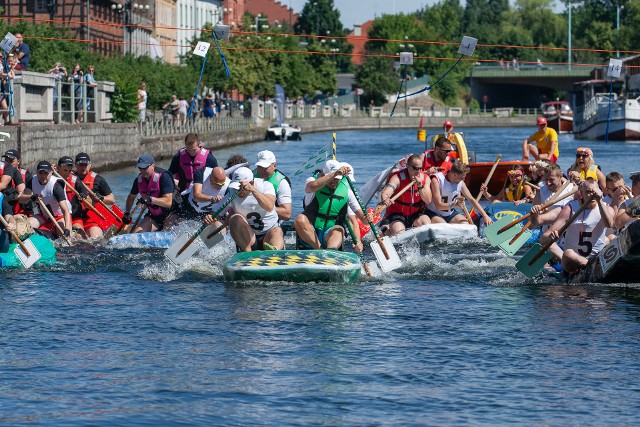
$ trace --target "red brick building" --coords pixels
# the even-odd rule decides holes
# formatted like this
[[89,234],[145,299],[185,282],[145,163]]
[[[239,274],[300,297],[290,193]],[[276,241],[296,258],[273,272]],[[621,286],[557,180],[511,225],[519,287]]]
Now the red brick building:
[[359,55],[365,54],[365,44],[368,39],[368,32],[373,22],[374,21],[370,20],[360,25],[355,25],[354,30],[350,32],[347,36],[347,42],[354,46],[351,61],[354,66],[362,65],[364,61],[364,57]]
[[286,30],[293,26],[299,17],[299,14],[293,12],[293,9],[275,0],[245,0],[245,4],[246,12],[248,12],[255,16],[261,14],[268,19],[269,25],[274,25],[275,21],[281,25],[286,25]]

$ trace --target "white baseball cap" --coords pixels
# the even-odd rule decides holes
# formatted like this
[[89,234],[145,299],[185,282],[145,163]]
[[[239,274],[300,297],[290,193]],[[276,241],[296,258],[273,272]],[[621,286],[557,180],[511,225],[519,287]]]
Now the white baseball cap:
[[252,181],[254,177],[252,172],[249,168],[245,167],[240,167],[233,172],[233,174],[229,188],[239,190],[241,185],[240,181]]
[[[323,173],[326,175],[332,172],[337,170],[341,168],[341,163],[336,160],[331,160],[326,161],[323,168]],[[336,175],[335,178],[337,179],[341,179],[342,175]]]
[[274,153],[268,150],[264,150],[264,151],[259,152],[257,156],[257,161],[255,164],[255,166],[265,167],[266,168],[270,166],[271,164],[276,163],[276,157]]
[[350,171],[348,174],[349,179],[353,182],[356,182],[354,174],[354,169],[350,164],[346,162],[342,162],[341,165],[343,167],[347,167],[351,170]]

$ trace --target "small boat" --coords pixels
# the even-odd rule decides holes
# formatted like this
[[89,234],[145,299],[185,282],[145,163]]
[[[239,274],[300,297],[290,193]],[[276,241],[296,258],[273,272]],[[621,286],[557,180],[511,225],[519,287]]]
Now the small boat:
[[640,111],[639,92],[632,92],[624,93],[625,81],[621,78],[613,81],[611,87],[609,80],[591,80],[575,83],[573,95],[574,125],[574,135],[579,139],[600,140],[604,139],[608,129],[608,140],[640,140]]
[[168,248],[174,241],[176,237],[175,233],[158,231],[159,232],[145,232],[129,234],[124,234],[111,237],[108,241],[108,245],[121,249],[124,248]]
[[270,140],[278,140],[282,141],[289,140],[301,140],[301,128],[299,127],[293,126],[287,123],[280,123],[271,125],[266,129],[265,139]]
[[548,126],[553,129],[558,133],[569,133],[573,132],[573,112],[570,105],[567,101],[552,101],[550,102],[546,102],[541,105],[542,114],[547,120]]
[[[41,264],[50,265],[56,263],[56,250],[52,241],[44,236],[36,234],[32,234],[29,238],[39,253],[41,257],[34,265]],[[18,246],[16,243],[12,243],[9,247],[8,253],[0,253],[0,267],[23,267],[17,255],[15,254],[14,249]]]
[[478,239],[478,230],[476,226],[472,224],[428,224],[421,226],[408,229],[397,235],[390,237],[390,241],[394,244],[402,244],[413,239],[417,240],[418,243],[423,243],[445,241],[456,241]]
[[640,220],[636,220],[620,232],[619,236],[602,249],[580,272],[570,278],[568,282],[577,284],[582,283],[638,283],[640,280],[638,276],[638,265],[640,262]]
[[[476,195],[480,193],[480,188],[489,174],[495,162],[475,162],[469,164],[470,170],[465,179],[465,183],[472,195]],[[496,168],[493,176],[488,186],[488,190],[490,194],[498,194],[502,189],[507,178],[507,172],[513,169],[514,166],[521,165],[525,170],[525,174],[531,162],[526,161],[501,161]]]
[[237,253],[223,264],[223,276],[226,281],[247,281],[251,280],[272,282],[276,281],[295,282],[324,282],[353,283],[359,278],[361,266],[358,256],[354,253],[343,252],[334,250],[282,250],[280,251],[258,251]]

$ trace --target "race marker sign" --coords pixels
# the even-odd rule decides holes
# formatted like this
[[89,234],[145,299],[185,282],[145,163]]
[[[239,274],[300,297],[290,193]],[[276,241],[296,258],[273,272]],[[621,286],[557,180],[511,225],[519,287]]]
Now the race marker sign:
[[17,43],[17,37],[12,34],[13,33],[8,32],[0,44],[0,48],[6,52],[8,53],[9,52],[14,48]]
[[401,65],[412,65],[413,63],[413,52],[400,52],[400,61],[399,61]]
[[211,44],[207,42],[199,41],[197,45],[194,49],[193,54],[196,55],[203,57],[206,57],[206,55],[209,49]]
[[462,55],[468,56],[472,56],[475,50],[478,40],[478,39],[472,37],[466,36],[464,36],[460,45],[458,52]]
[[622,68],[622,60],[618,59],[610,59],[610,60],[607,72],[607,76],[610,78],[616,78],[620,77]]

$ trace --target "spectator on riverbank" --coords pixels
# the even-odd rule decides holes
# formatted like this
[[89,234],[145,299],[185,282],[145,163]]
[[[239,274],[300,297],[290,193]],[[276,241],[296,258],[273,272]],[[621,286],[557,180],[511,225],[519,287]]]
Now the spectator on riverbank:
[[27,70],[29,66],[30,56],[30,49],[28,45],[24,43],[22,34],[16,33],[17,42],[14,48],[15,53],[19,62],[16,66],[15,70],[23,71]]
[[214,101],[213,97],[211,93],[207,93],[204,100],[204,111],[203,113],[205,118],[209,121],[213,119],[215,115],[214,108]]
[[184,125],[186,122],[189,105],[185,99],[183,98],[185,97],[180,97],[178,102],[179,104],[179,109],[180,125]]
[[7,88],[8,79],[12,79],[15,78],[15,74],[12,65],[8,64],[8,69],[4,70],[4,59],[3,54],[0,50],[0,109],[2,112],[3,122],[0,126],[10,123],[9,111],[8,96],[8,86]]
[[147,99],[146,84],[143,80],[140,85],[140,87],[137,92],[138,102],[137,106],[139,111],[139,121],[143,123],[146,119],[146,107]]
[[179,113],[180,105],[176,95],[172,95],[171,100],[162,106],[163,109],[167,109],[169,113],[172,117],[173,124],[177,126],[179,118]]
[[74,97],[76,113],[76,117],[75,124],[82,123],[83,117],[82,88],[83,88],[84,74],[79,64],[75,64],[75,65],[71,74],[68,78],[69,82],[73,82],[74,92]]
[[93,75],[95,69],[93,65],[89,65],[87,74],[85,76],[86,91],[87,103],[87,111],[91,111],[91,101],[95,96],[95,89],[98,85]]
[[53,76],[54,80],[53,95],[53,100],[54,112],[56,109],[57,102],[58,96],[58,89],[61,84],[62,80],[67,77],[68,73],[65,67],[58,62],[57,62],[52,69],[49,70],[48,73]]

